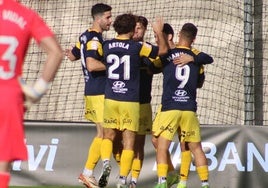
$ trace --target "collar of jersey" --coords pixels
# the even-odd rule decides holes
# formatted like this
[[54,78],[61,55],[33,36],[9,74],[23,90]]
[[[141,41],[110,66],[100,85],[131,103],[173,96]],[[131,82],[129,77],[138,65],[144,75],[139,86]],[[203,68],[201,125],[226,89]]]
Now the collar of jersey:
[[191,48],[184,46],[176,45],[176,48],[186,49],[190,50]]
[[131,40],[129,38],[117,36],[114,38],[121,40]]
[[95,29],[89,28],[88,31],[94,31],[98,33],[101,33],[99,31]]

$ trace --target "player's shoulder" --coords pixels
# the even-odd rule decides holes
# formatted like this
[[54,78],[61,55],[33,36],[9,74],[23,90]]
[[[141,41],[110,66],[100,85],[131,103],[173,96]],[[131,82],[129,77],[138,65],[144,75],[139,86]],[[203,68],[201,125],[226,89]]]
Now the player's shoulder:
[[102,34],[94,30],[87,29],[87,30],[82,33],[80,37],[82,41],[83,40],[85,41],[83,42],[94,41],[98,42],[103,43],[103,41]]
[[193,47],[192,46],[191,51],[196,55],[197,55],[201,52],[199,50]]
[[28,13],[28,16],[32,14],[38,14],[34,11],[36,10],[31,9],[31,8],[16,1],[10,0],[4,0],[4,2],[3,6],[6,8],[10,8],[9,10],[15,11],[17,13],[21,15],[22,14],[27,15]]

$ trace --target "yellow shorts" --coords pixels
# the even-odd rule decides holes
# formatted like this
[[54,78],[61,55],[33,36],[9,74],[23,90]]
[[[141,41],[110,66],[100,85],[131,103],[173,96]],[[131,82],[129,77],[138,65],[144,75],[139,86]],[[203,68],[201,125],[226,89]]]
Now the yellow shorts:
[[153,128],[154,136],[161,136],[167,139],[168,140],[173,140],[174,136],[177,132],[180,137],[180,141],[183,142],[199,142],[201,141],[200,130],[200,126],[199,121],[195,112],[191,111],[170,110],[168,111],[162,111],[158,113],[156,118],[153,123]]
[[108,128],[117,129],[121,131],[125,130],[125,129],[137,132],[139,127],[139,122],[140,104],[137,102],[126,102],[113,100],[109,99],[105,99],[104,102],[104,122],[103,126],[104,128]]
[[140,104],[140,116],[139,125],[139,129],[137,133],[137,134],[142,135],[151,134],[152,128],[152,111],[151,104],[149,103],[145,103],[147,104]]
[[103,122],[103,118],[104,102],[104,95],[98,95],[94,96],[86,96],[84,97],[85,103],[85,117],[86,119],[95,123],[101,123]]

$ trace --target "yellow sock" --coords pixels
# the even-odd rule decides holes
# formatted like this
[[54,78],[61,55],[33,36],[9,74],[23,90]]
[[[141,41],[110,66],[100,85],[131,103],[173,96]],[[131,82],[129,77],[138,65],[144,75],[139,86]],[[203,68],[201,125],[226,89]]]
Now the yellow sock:
[[158,164],[157,167],[157,173],[158,177],[167,177],[168,169],[168,164]]
[[208,181],[209,171],[208,172],[208,167],[206,164],[205,166],[201,166],[197,167],[197,172],[201,181]]
[[133,162],[132,167],[131,171],[132,169],[132,178],[138,179],[142,166],[142,161],[139,159],[134,159]]
[[95,167],[100,157],[100,149],[102,141],[102,138],[96,137],[95,137],[92,142],[89,149],[88,153],[88,157],[86,162],[85,167],[87,169],[93,170]]
[[120,172],[120,176],[128,176],[129,172],[131,168],[134,156],[134,151],[132,150],[123,150],[122,153],[121,157]]
[[108,159],[110,160],[112,153],[113,144],[111,140],[109,139],[103,139],[100,150],[101,150],[101,158],[102,160],[106,160]]
[[189,170],[192,159],[191,152],[189,151],[183,151],[181,154],[181,160],[180,175],[180,179],[186,181],[188,178]]

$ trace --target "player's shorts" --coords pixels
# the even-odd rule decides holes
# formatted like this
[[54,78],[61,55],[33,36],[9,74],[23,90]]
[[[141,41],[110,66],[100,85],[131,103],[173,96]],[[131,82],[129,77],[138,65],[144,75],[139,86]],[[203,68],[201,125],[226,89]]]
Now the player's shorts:
[[161,111],[157,116],[153,123],[153,131],[154,136],[161,136],[171,141],[173,140],[174,136],[177,132],[180,136],[180,141],[183,142],[199,142],[201,141],[200,130],[200,126],[199,121],[195,112],[191,111],[170,110],[168,111]]
[[151,134],[152,128],[152,108],[150,103],[145,103],[147,104],[140,104],[140,116],[139,125],[139,129],[137,133],[137,134],[142,135]]
[[139,120],[140,104],[137,102],[126,102],[113,100],[109,99],[105,99],[104,102],[104,122],[103,126],[104,128],[108,128],[117,129],[121,131],[125,130],[125,129],[133,131],[138,131],[139,125]]
[[25,142],[24,128],[23,121],[24,114],[23,99],[23,95],[20,87],[17,80],[12,81],[4,83],[6,81],[0,81],[0,91],[1,95],[0,100],[0,161],[11,162],[15,160],[27,160],[28,157]]
[[96,95],[94,96],[86,96],[84,97],[85,103],[85,117],[86,119],[95,123],[102,123],[103,121],[104,102],[104,95]]

